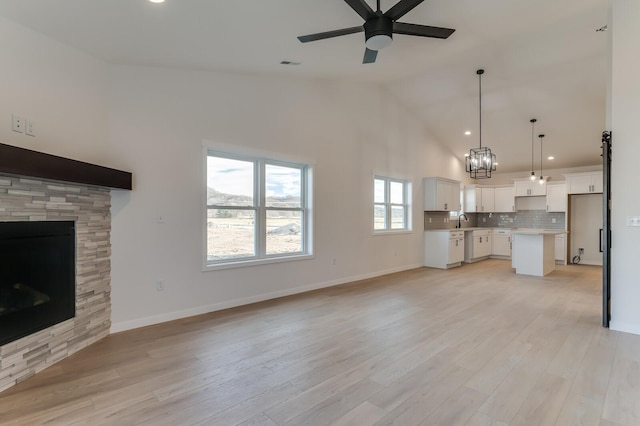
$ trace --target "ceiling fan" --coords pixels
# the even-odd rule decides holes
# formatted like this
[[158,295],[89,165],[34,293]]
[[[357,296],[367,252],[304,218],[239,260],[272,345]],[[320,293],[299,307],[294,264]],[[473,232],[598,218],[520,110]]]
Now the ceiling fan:
[[365,44],[366,48],[362,64],[375,63],[378,50],[391,45],[393,33],[399,34],[446,39],[456,30],[452,29],[397,22],[403,16],[425,0],[401,0],[385,13],[380,11],[380,0],[377,0],[377,10],[375,11],[363,0],[343,0],[366,21],[364,25],[302,36],[297,37],[303,43],[335,37],[356,33],[364,31],[366,40]]

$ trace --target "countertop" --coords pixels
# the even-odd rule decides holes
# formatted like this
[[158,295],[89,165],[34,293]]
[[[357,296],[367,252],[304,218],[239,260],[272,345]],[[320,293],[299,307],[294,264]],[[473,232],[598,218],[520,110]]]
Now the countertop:
[[538,235],[549,235],[566,234],[567,232],[563,230],[558,230],[538,229],[518,229],[514,230],[511,230],[512,234]]

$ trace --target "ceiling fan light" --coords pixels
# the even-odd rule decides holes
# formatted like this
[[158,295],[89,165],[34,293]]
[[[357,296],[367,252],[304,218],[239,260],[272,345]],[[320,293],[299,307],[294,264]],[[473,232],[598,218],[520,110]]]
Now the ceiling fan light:
[[392,37],[388,35],[384,34],[377,34],[379,35],[374,35],[367,39],[365,44],[368,49],[377,51],[382,49],[388,46],[392,43]]

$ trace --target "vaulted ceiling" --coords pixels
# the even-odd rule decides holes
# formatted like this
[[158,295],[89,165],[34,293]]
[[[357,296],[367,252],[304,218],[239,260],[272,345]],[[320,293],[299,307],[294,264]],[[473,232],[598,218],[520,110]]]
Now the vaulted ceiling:
[[[544,133],[544,168],[557,168],[598,164],[600,133],[605,128],[608,31],[595,31],[607,24],[611,0],[426,0],[402,18],[402,22],[453,28],[457,31],[447,40],[395,35],[392,45],[380,51],[375,64],[362,64],[365,36],[361,33],[302,44],[296,36],[360,25],[364,21],[342,0],[168,0],[160,5],[143,0],[3,0],[0,4],[0,15],[110,63],[346,80],[379,85],[387,94],[407,107],[430,131],[433,138],[446,145],[461,158],[469,149],[478,145],[478,68],[483,68],[483,144],[491,147],[498,156],[500,171],[528,170],[531,166],[531,118],[537,118],[536,133]],[[395,4],[396,0],[381,0],[381,8],[384,12]],[[539,164],[539,145],[536,137],[536,164]],[[301,65],[281,65],[280,61],[294,61]],[[556,160],[545,160],[551,154]]]

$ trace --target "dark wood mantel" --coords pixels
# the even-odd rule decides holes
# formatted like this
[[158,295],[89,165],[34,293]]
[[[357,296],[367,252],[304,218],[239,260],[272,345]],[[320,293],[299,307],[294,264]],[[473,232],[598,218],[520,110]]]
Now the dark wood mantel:
[[0,143],[0,173],[78,183],[103,187],[132,190],[132,173],[84,162],[30,150]]

